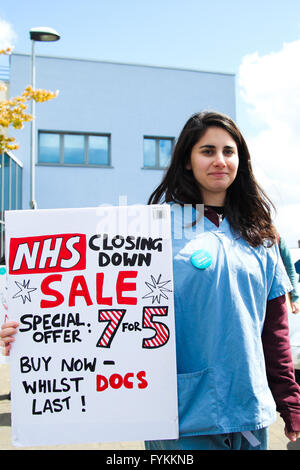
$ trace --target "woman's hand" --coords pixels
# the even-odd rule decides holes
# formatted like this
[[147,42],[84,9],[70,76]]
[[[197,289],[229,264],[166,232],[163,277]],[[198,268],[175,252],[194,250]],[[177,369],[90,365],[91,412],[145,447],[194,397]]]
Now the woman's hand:
[[20,324],[14,321],[8,321],[2,325],[0,332],[0,343],[3,348],[2,354],[5,356],[9,356],[10,350],[12,346],[12,344],[15,340],[14,336],[17,332],[17,329],[19,325]]
[[299,303],[297,302],[291,302],[291,305],[292,313],[297,314],[299,311]]
[[292,442],[295,442],[300,436],[300,432],[298,431],[290,432],[289,433],[285,427],[285,434],[288,439]]

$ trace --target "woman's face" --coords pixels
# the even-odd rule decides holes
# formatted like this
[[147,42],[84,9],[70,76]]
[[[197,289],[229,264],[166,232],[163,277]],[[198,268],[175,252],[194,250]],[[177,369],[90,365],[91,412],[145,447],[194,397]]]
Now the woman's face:
[[239,161],[237,145],[231,135],[226,131],[219,127],[209,127],[204,134],[192,148],[190,159],[186,167],[188,170],[192,170],[194,177],[199,184],[204,204],[219,206],[224,204],[227,189],[231,185],[235,178],[237,173]]

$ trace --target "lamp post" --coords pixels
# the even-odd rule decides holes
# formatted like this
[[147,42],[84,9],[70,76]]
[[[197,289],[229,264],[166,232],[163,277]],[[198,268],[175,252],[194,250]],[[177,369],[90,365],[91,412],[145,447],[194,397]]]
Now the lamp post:
[[[36,85],[35,52],[35,41],[43,42],[47,42],[56,41],[60,39],[60,35],[53,29],[48,27],[37,27],[31,29],[29,31],[32,42],[31,65],[31,80],[32,88],[35,89]],[[31,102],[31,113],[33,117],[31,124],[31,160],[30,183],[30,207],[36,210],[37,206],[35,199],[35,166],[36,144],[36,134],[35,111],[35,102],[33,99]]]

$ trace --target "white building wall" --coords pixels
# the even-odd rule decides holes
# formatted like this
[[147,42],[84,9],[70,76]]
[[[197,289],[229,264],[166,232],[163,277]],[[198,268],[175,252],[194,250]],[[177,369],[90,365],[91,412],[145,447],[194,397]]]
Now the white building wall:
[[[46,130],[111,133],[111,168],[94,168],[47,166],[36,165],[36,199],[38,208],[74,207],[95,206],[101,204],[119,204],[119,196],[126,196],[128,204],[146,203],[149,195],[161,180],[163,174],[161,170],[143,169],[143,135],[177,137],[186,120],[194,113],[206,109],[214,109],[225,113],[235,119],[235,75],[136,65],[109,63],[75,59],[46,57],[36,57],[37,78],[36,87],[60,91],[57,99],[36,106],[36,129]],[[15,154],[24,163],[23,176],[23,209],[29,208],[30,194],[30,124],[26,123],[22,131],[14,133],[21,147]],[[19,95],[30,82],[30,55],[12,54],[11,59],[11,96]]]

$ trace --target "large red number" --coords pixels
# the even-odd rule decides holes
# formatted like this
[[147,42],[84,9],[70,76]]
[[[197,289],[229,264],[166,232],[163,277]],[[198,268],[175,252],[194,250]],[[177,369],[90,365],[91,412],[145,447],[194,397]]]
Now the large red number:
[[155,335],[148,339],[143,339],[142,347],[147,349],[154,348],[158,348],[165,345],[167,343],[170,334],[167,326],[161,322],[153,320],[153,317],[158,316],[168,316],[168,307],[143,307],[143,328],[149,328],[155,331]]
[[[163,323],[154,319],[154,317],[162,317],[168,315],[168,307],[143,307],[143,316],[142,321],[144,329],[150,329],[154,331],[154,334],[151,338],[143,339],[142,346],[143,348],[148,349],[158,348],[163,346],[168,342],[170,334],[168,327]],[[99,322],[106,322],[108,323],[103,332],[96,345],[97,347],[110,348],[113,339],[124,317],[126,310],[122,309],[109,309],[107,310],[99,310]]]
[[104,321],[108,322],[108,323],[96,345],[96,346],[105,348],[109,348],[114,337],[119,327],[126,312],[126,310],[122,309],[111,309],[107,310],[99,310],[99,322],[104,322]]

